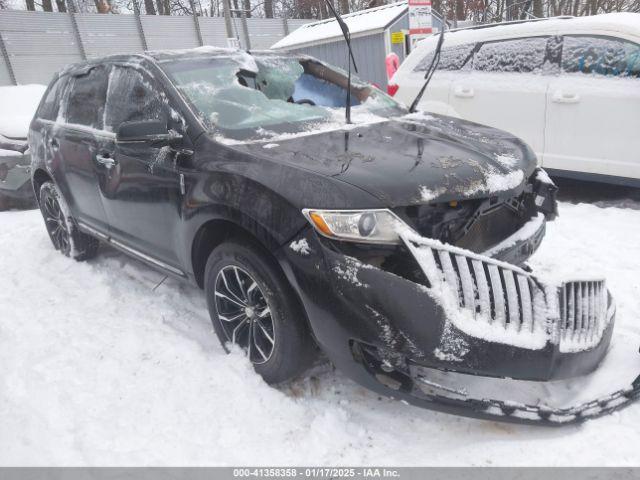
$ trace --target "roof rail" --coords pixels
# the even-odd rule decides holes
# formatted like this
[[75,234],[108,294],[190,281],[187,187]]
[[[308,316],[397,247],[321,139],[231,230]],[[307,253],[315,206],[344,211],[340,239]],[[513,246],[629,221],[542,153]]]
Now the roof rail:
[[474,30],[504,26],[521,24],[544,21],[559,19],[564,20],[577,18],[573,16],[563,15],[565,16],[548,17],[540,18],[533,18],[524,20],[520,20],[504,22],[484,24],[458,28],[449,30],[452,32],[456,31],[469,30]]

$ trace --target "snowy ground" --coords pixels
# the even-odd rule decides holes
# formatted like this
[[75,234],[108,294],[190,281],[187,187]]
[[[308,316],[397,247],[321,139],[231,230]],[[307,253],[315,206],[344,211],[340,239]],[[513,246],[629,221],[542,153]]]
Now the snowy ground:
[[[511,425],[447,416],[387,400],[359,387],[335,371],[324,370],[280,392],[265,385],[239,353],[225,355],[214,337],[201,291],[169,280],[159,285],[162,275],[106,247],[95,261],[80,264],[53,251],[38,211],[0,213],[0,465],[238,465],[242,464],[539,465],[640,465],[640,404],[581,426],[556,429]],[[640,372],[640,274],[640,201],[615,200],[593,204],[561,203],[561,217],[549,227],[548,236],[532,262],[537,269],[554,275],[594,269],[605,273],[618,304],[616,333],[607,364],[608,383],[603,390],[611,390]]]

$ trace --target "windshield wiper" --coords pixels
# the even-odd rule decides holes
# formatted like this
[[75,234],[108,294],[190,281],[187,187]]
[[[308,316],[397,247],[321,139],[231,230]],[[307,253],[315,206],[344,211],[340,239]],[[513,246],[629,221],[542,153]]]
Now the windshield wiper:
[[444,38],[444,26],[443,26],[435,49],[433,58],[426,72],[424,77],[425,81],[423,85],[418,94],[412,103],[408,112],[412,113],[416,111],[418,103],[419,103],[430,81],[438,66],[440,59],[440,55],[443,42]]
[[351,62],[357,74],[358,70],[352,50],[350,40],[350,32],[348,27],[339,14],[338,14],[330,0],[325,0],[327,5],[340,27],[347,45],[349,54],[348,61],[348,80],[345,111],[346,115],[346,123],[351,124]]

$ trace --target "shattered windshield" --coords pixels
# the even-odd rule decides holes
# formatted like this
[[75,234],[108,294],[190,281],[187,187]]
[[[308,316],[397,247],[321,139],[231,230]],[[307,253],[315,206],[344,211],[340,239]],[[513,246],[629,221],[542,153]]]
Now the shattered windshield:
[[[219,56],[172,59],[161,63],[162,67],[172,79],[177,87],[190,102],[210,130],[226,139],[239,140],[256,140],[269,138],[286,133],[292,134],[339,126],[344,123],[347,78],[344,72],[307,57],[300,58],[269,54],[250,54],[243,52],[235,52],[225,56]],[[365,123],[406,113],[405,109],[381,91],[357,79],[352,79],[351,100],[354,123]]]

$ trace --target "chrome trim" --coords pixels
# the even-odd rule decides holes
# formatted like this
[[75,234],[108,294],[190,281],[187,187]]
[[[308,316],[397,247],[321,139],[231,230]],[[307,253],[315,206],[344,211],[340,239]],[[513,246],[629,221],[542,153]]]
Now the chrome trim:
[[139,258],[148,262],[156,265],[166,270],[181,276],[185,276],[184,272],[141,252],[126,245],[110,237],[109,243]]
[[79,228],[89,234],[96,236],[105,241],[109,241],[109,236],[99,231],[92,227],[91,227],[80,221],[77,222]]
[[152,257],[122,243],[105,234],[94,228],[89,226],[82,222],[77,222],[79,228],[87,233],[96,237],[140,259],[153,264],[165,270],[183,277],[186,276],[184,272],[163,262]]

